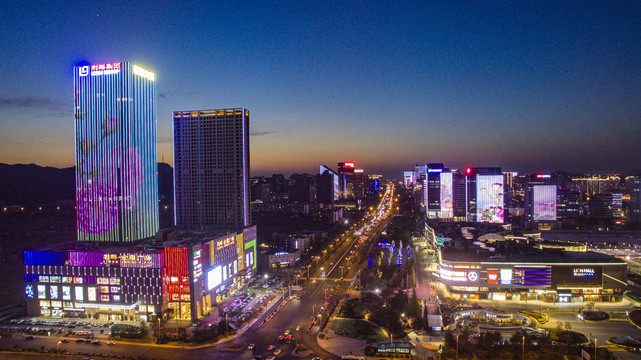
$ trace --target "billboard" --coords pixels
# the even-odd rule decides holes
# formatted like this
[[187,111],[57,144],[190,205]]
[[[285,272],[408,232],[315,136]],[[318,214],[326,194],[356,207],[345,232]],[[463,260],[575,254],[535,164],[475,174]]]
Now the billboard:
[[221,266],[218,266],[208,271],[207,276],[207,290],[211,290],[216,287],[222,283],[222,270]]
[[514,267],[514,286],[535,287],[547,287],[551,286],[552,276],[551,266],[534,266],[530,267]]
[[453,174],[450,172],[445,172],[440,174],[440,201],[441,211],[440,218],[445,219],[453,219]]
[[582,264],[578,264],[573,266],[554,266],[553,276],[555,285],[568,286],[602,287],[602,268],[600,265]]
[[503,175],[482,175],[478,174],[476,184],[477,205],[476,216],[478,222],[500,223],[504,223],[504,200]]
[[497,269],[488,269],[487,272],[487,284],[490,285],[498,285],[499,277],[499,270]]
[[534,185],[533,190],[533,196],[534,210],[533,208],[534,221],[554,221],[558,218],[556,212],[557,206],[557,195],[556,191],[557,189],[556,185]]
[[503,285],[511,285],[513,280],[513,276],[512,269],[500,269],[500,284]]

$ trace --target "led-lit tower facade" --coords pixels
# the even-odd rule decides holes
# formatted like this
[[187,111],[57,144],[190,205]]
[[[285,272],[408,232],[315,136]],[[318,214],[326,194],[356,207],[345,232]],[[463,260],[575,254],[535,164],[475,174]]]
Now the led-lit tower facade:
[[228,229],[243,228],[251,225],[250,196],[250,179],[249,110],[242,108],[174,112],[173,117],[174,139],[174,172],[175,222],[177,226],[189,229]]
[[105,64],[74,66],[74,88],[77,228],[79,241],[120,242],[131,242],[154,236],[159,228],[156,135],[156,90],[154,73],[133,64],[116,62]]

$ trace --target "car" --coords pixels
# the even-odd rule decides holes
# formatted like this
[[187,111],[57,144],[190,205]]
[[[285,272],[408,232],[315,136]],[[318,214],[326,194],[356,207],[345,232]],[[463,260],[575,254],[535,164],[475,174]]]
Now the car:
[[76,343],[83,343],[86,341],[83,339],[78,339],[77,338]]
[[254,342],[253,344],[252,342],[248,347],[249,350],[253,350],[255,346]]
[[64,338],[60,340],[62,341],[60,342],[64,343],[68,343],[71,341],[67,338]]
[[114,346],[115,344],[115,342],[113,341],[109,341],[108,340],[107,345]]
[[277,354],[281,353],[282,350],[281,349],[278,349],[274,350],[274,355],[279,355]]
[[263,358],[260,356],[255,356],[251,359],[254,360],[260,360]]
[[277,339],[278,341],[282,341],[284,339],[284,335],[279,335]]
[[275,360],[276,358],[276,356],[271,356],[266,360]]
[[29,335],[25,337],[25,340],[34,340],[35,338],[35,336],[31,335]]
[[290,340],[294,337],[290,334],[289,334],[285,337],[286,340]]
[[296,327],[296,331],[299,331],[301,327],[300,325]]
[[289,335],[291,331],[289,330],[285,330],[284,335]]
[[275,347],[274,345],[270,345],[267,347],[267,351],[272,351]]
[[90,342],[92,343],[90,344],[95,345],[101,345],[101,341],[99,340],[94,340]]

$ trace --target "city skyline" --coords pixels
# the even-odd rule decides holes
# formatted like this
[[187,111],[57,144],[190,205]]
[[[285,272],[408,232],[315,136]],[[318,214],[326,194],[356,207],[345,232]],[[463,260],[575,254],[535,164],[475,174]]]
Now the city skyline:
[[638,19],[641,12],[640,4],[587,4],[525,3],[485,6],[478,4],[357,4],[328,3],[307,5],[304,12],[297,3],[280,3],[278,8],[262,3],[251,3],[242,8],[219,2],[214,7],[191,4],[72,4],[53,2],[45,4],[3,4],[4,57],[0,90],[0,162],[62,167],[74,165],[73,126],[72,67],[82,62],[99,64],[122,60],[134,62],[157,74],[158,102],[158,160],[172,163],[171,112],[187,109],[245,106],[253,110],[251,176],[299,172],[315,173],[319,163],[356,162],[367,174],[378,173],[398,178],[414,165],[440,160],[455,168],[470,166],[500,166],[506,171],[626,172],[641,169],[641,132],[637,122],[641,117],[641,34]]

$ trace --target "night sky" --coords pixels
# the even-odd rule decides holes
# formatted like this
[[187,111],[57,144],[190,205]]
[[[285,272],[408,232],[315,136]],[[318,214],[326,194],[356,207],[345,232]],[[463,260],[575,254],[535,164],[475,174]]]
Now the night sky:
[[158,117],[158,159],[172,164],[172,111],[240,107],[250,109],[252,175],[300,172],[316,173],[321,162],[335,168],[338,161],[354,161],[367,172],[399,178],[416,163],[443,162],[453,168],[468,166],[499,166],[508,171],[536,171],[611,172],[641,169],[641,1],[564,2],[556,1],[463,2],[391,1],[259,1],[255,2],[147,1],[4,1],[0,6],[0,163],[33,163],[61,167],[74,165],[73,65],[79,63],[133,62],[156,73]]

